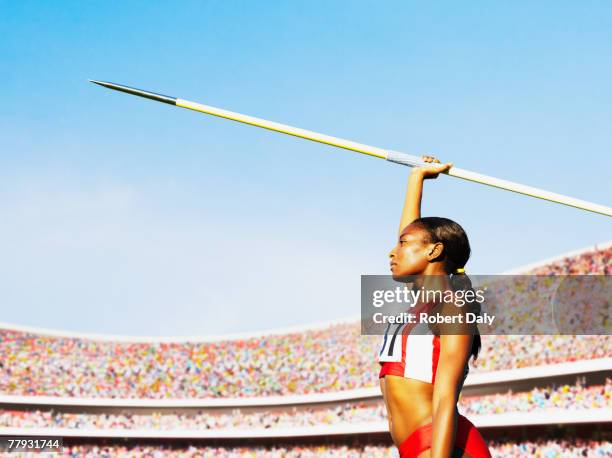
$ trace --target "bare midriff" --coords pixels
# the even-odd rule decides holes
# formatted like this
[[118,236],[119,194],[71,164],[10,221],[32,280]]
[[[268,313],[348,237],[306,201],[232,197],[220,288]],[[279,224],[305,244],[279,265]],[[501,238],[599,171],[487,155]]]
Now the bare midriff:
[[391,435],[396,446],[398,446],[415,431],[422,426],[432,422],[432,402],[434,385],[426,382],[392,375],[388,375],[380,379],[380,385],[387,409]]

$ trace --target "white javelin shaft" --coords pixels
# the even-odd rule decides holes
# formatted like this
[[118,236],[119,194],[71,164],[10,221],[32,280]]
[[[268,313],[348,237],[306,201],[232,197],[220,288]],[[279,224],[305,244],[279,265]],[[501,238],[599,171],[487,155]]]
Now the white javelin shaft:
[[[234,112],[181,99],[176,99],[176,105],[185,108],[204,113],[291,135],[337,147],[385,159],[392,162],[415,167],[431,165],[416,156],[388,150],[310,131]],[[461,169],[453,166],[446,174],[451,176],[534,197],[597,213],[608,216],[612,216],[612,208],[533,187]]]
[[[430,165],[416,156],[384,149],[347,140],[246,115],[173,97],[150,92],[135,88],[102,81],[90,80],[92,82],[101,86],[173,105],[243,123],[345,149],[385,159],[392,162],[415,167]],[[612,208],[547,191],[541,189],[464,170],[453,166],[450,170],[445,173],[451,176],[550,201],[612,217]]]

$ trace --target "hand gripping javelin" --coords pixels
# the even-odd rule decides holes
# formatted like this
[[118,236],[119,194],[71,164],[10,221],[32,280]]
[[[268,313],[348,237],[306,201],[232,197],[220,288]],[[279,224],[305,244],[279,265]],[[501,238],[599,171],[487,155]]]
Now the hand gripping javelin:
[[[163,95],[130,87],[102,81],[89,80],[93,83],[115,90],[203,113],[298,137],[352,151],[376,157],[400,164],[415,167],[431,165],[416,156],[363,144],[303,129],[258,118],[173,97]],[[502,189],[596,213],[612,217],[612,208],[533,187],[461,169],[453,166],[445,174],[458,178]]]

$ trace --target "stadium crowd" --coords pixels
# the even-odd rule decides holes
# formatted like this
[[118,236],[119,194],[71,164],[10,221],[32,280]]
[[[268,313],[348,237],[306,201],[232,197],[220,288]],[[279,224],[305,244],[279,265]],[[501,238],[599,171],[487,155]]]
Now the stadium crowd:
[[[114,342],[31,334],[8,329],[0,330],[0,392],[7,394],[121,398],[180,398],[239,397],[318,393],[373,386],[377,384],[376,354],[379,343],[378,336],[361,336],[358,323],[345,323],[330,326],[326,329],[221,342],[143,343]],[[523,335],[492,336],[483,334],[483,348],[480,359],[472,363],[474,370],[489,371],[612,356],[612,339],[604,335]],[[537,274],[582,273],[599,273],[612,271],[611,247],[605,250],[596,250],[534,270]],[[514,318],[519,319],[520,306]]]
[[[160,430],[240,429],[301,427],[347,423],[383,422],[387,419],[383,400],[376,402],[347,402],[329,407],[280,408],[257,411],[233,409],[220,412],[199,410],[189,413],[164,413],[156,411],[149,414],[123,413],[88,413],[56,412],[52,410],[0,410],[0,427],[41,428],[145,429]],[[548,409],[582,410],[587,409],[612,408],[612,379],[606,378],[606,385],[583,386],[579,380],[573,385],[564,385],[557,387],[536,388],[530,391],[479,396],[461,397],[458,406],[461,413],[467,416],[516,412],[530,412]]]
[[[34,335],[8,330],[0,331],[0,393],[15,395],[41,395],[65,397],[140,398],[184,398],[243,397],[319,393],[377,386],[378,369],[375,356],[378,344],[373,345],[367,336],[360,338],[358,325],[333,325],[324,330],[230,342],[130,344]],[[556,336],[552,335],[502,336],[482,335],[483,348],[477,360],[471,362],[471,372],[519,368],[570,361],[607,357],[612,356],[612,337],[600,335]]]
[[[37,334],[8,329],[0,329],[0,393],[16,395],[41,395],[67,397],[141,398],[163,399],[241,397],[320,393],[378,386],[378,367],[376,359],[380,343],[380,336],[361,336],[359,323],[351,322],[331,325],[322,329],[225,341],[204,342],[142,343],[98,340]],[[482,335],[483,347],[478,360],[470,362],[473,371],[490,371],[612,356],[612,337],[605,335]],[[537,274],[584,273],[612,272],[612,246],[604,250],[595,250],[536,269]],[[525,312],[516,304],[513,320],[524,319]],[[545,320],[531,316],[528,320],[536,322]]]
[[[164,446],[138,445],[129,447],[118,445],[73,445],[63,447],[62,453],[41,453],[36,455],[41,458],[109,458],[119,456],[126,458],[237,458],[317,458],[323,456],[330,458],[397,458],[397,448],[383,445],[348,446],[344,445],[305,445],[262,447],[234,447],[230,448],[192,445],[184,448],[172,448]],[[576,439],[572,440],[539,439],[519,442],[487,442],[493,458],[607,458],[612,456],[612,442]],[[10,458],[24,458],[29,455],[22,453],[12,453]]]
[[461,397],[458,405],[461,412],[466,416],[503,413],[510,412],[531,412],[543,409],[585,410],[603,408],[612,408],[612,379],[606,378],[606,385],[597,385],[586,387],[579,382],[573,385],[566,384],[556,388],[549,386],[545,388],[535,388],[531,391],[514,393],[511,391],[501,394],[479,396]]
[[526,273],[534,275],[576,275],[595,274],[612,275],[612,247],[602,248],[595,247],[593,250],[585,252],[575,256],[565,257],[562,259],[530,270]]
[[[309,331],[214,342],[136,343],[53,336],[0,328],[0,394],[44,396],[163,399],[241,397],[319,393],[378,386],[378,370],[376,358],[380,342],[379,336],[361,336],[359,323],[343,323]],[[327,407],[308,406],[256,411],[251,409],[199,410],[188,413],[155,412],[142,414],[127,410],[119,413],[78,413],[59,410],[0,410],[0,427],[16,427],[178,430],[197,429],[302,427],[312,425],[387,421],[384,404],[380,402],[349,402]],[[472,373],[511,369],[612,356],[612,337],[605,335],[528,335],[482,335],[483,348],[477,360],[470,363]],[[36,456],[91,457],[263,457],[366,457],[397,457],[397,448],[384,445],[299,445],[267,447],[217,447],[194,444],[186,449],[160,445],[103,445],[99,444],[66,445],[61,454],[40,454]],[[557,409],[576,410],[612,407],[612,380],[607,377],[605,385],[593,386],[573,385],[551,386],[523,392],[461,397],[458,404],[461,413],[468,416]],[[493,457],[523,458],[594,457],[612,457],[612,443],[574,438],[566,441],[547,438],[535,441],[489,441]],[[612,273],[612,246],[560,260],[527,273],[546,276]],[[527,313],[520,303],[525,297],[514,296],[507,322],[522,319],[537,325],[548,317]],[[536,304],[542,292],[518,285],[530,294],[529,301]],[[508,297],[513,298],[514,286],[508,290]],[[12,452],[11,457],[30,456]]]
[[473,278],[479,290],[484,287],[485,302],[481,305],[482,311],[496,318],[493,326],[479,326],[483,334],[505,335],[537,335],[550,334],[583,335],[609,334],[610,324],[610,285],[607,276],[612,272],[612,246],[568,257],[515,275],[503,275]]
[[480,307],[480,313],[495,317],[494,324],[480,325],[479,329],[482,334],[495,335],[602,335],[608,333],[612,324],[609,320],[611,311],[609,278],[599,275],[550,276],[546,275],[507,275],[494,277],[489,281],[479,278],[475,279],[480,282],[476,288],[482,290],[485,298]]
[[492,442],[489,444],[493,458],[585,458],[602,458],[612,456],[612,442],[608,441],[601,441],[583,440],[579,438],[573,438],[570,440],[547,440],[515,442],[496,443]]

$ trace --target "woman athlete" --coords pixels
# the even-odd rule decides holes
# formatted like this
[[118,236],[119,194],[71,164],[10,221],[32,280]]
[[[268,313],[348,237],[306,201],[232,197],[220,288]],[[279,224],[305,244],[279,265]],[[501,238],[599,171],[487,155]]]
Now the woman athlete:
[[[468,324],[456,325],[452,329],[445,325],[432,326],[425,324],[427,332],[411,333],[415,325],[400,324],[388,328],[379,355],[381,370],[379,375],[380,385],[386,407],[391,436],[400,453],[400,458],[490,458],[491,454],[483,438],[473,424],[458,412],[456,404],[469,368],[468,363],[470,355],[477,357],[481,345],[479,333]],[[430,156],[422,156],[423,160],[433,165],[414,168],[410,175],[400,225],[398,243],[389,254],[393,279],[400,281],[409,276],[414,279],[413,289],[445,292],[471,289],[471,283],[463,269],[470,255],[469,241],[461,226],[447,218],[429,217],[421,218],[420,211],[423,181],[437,177],[439,173],[449,170],[452,164],[444,164]],[[452,304],[419,303],[412,311],[425,310],[419,307],[433,307],[446,316],[465,313],[466,308]]]

